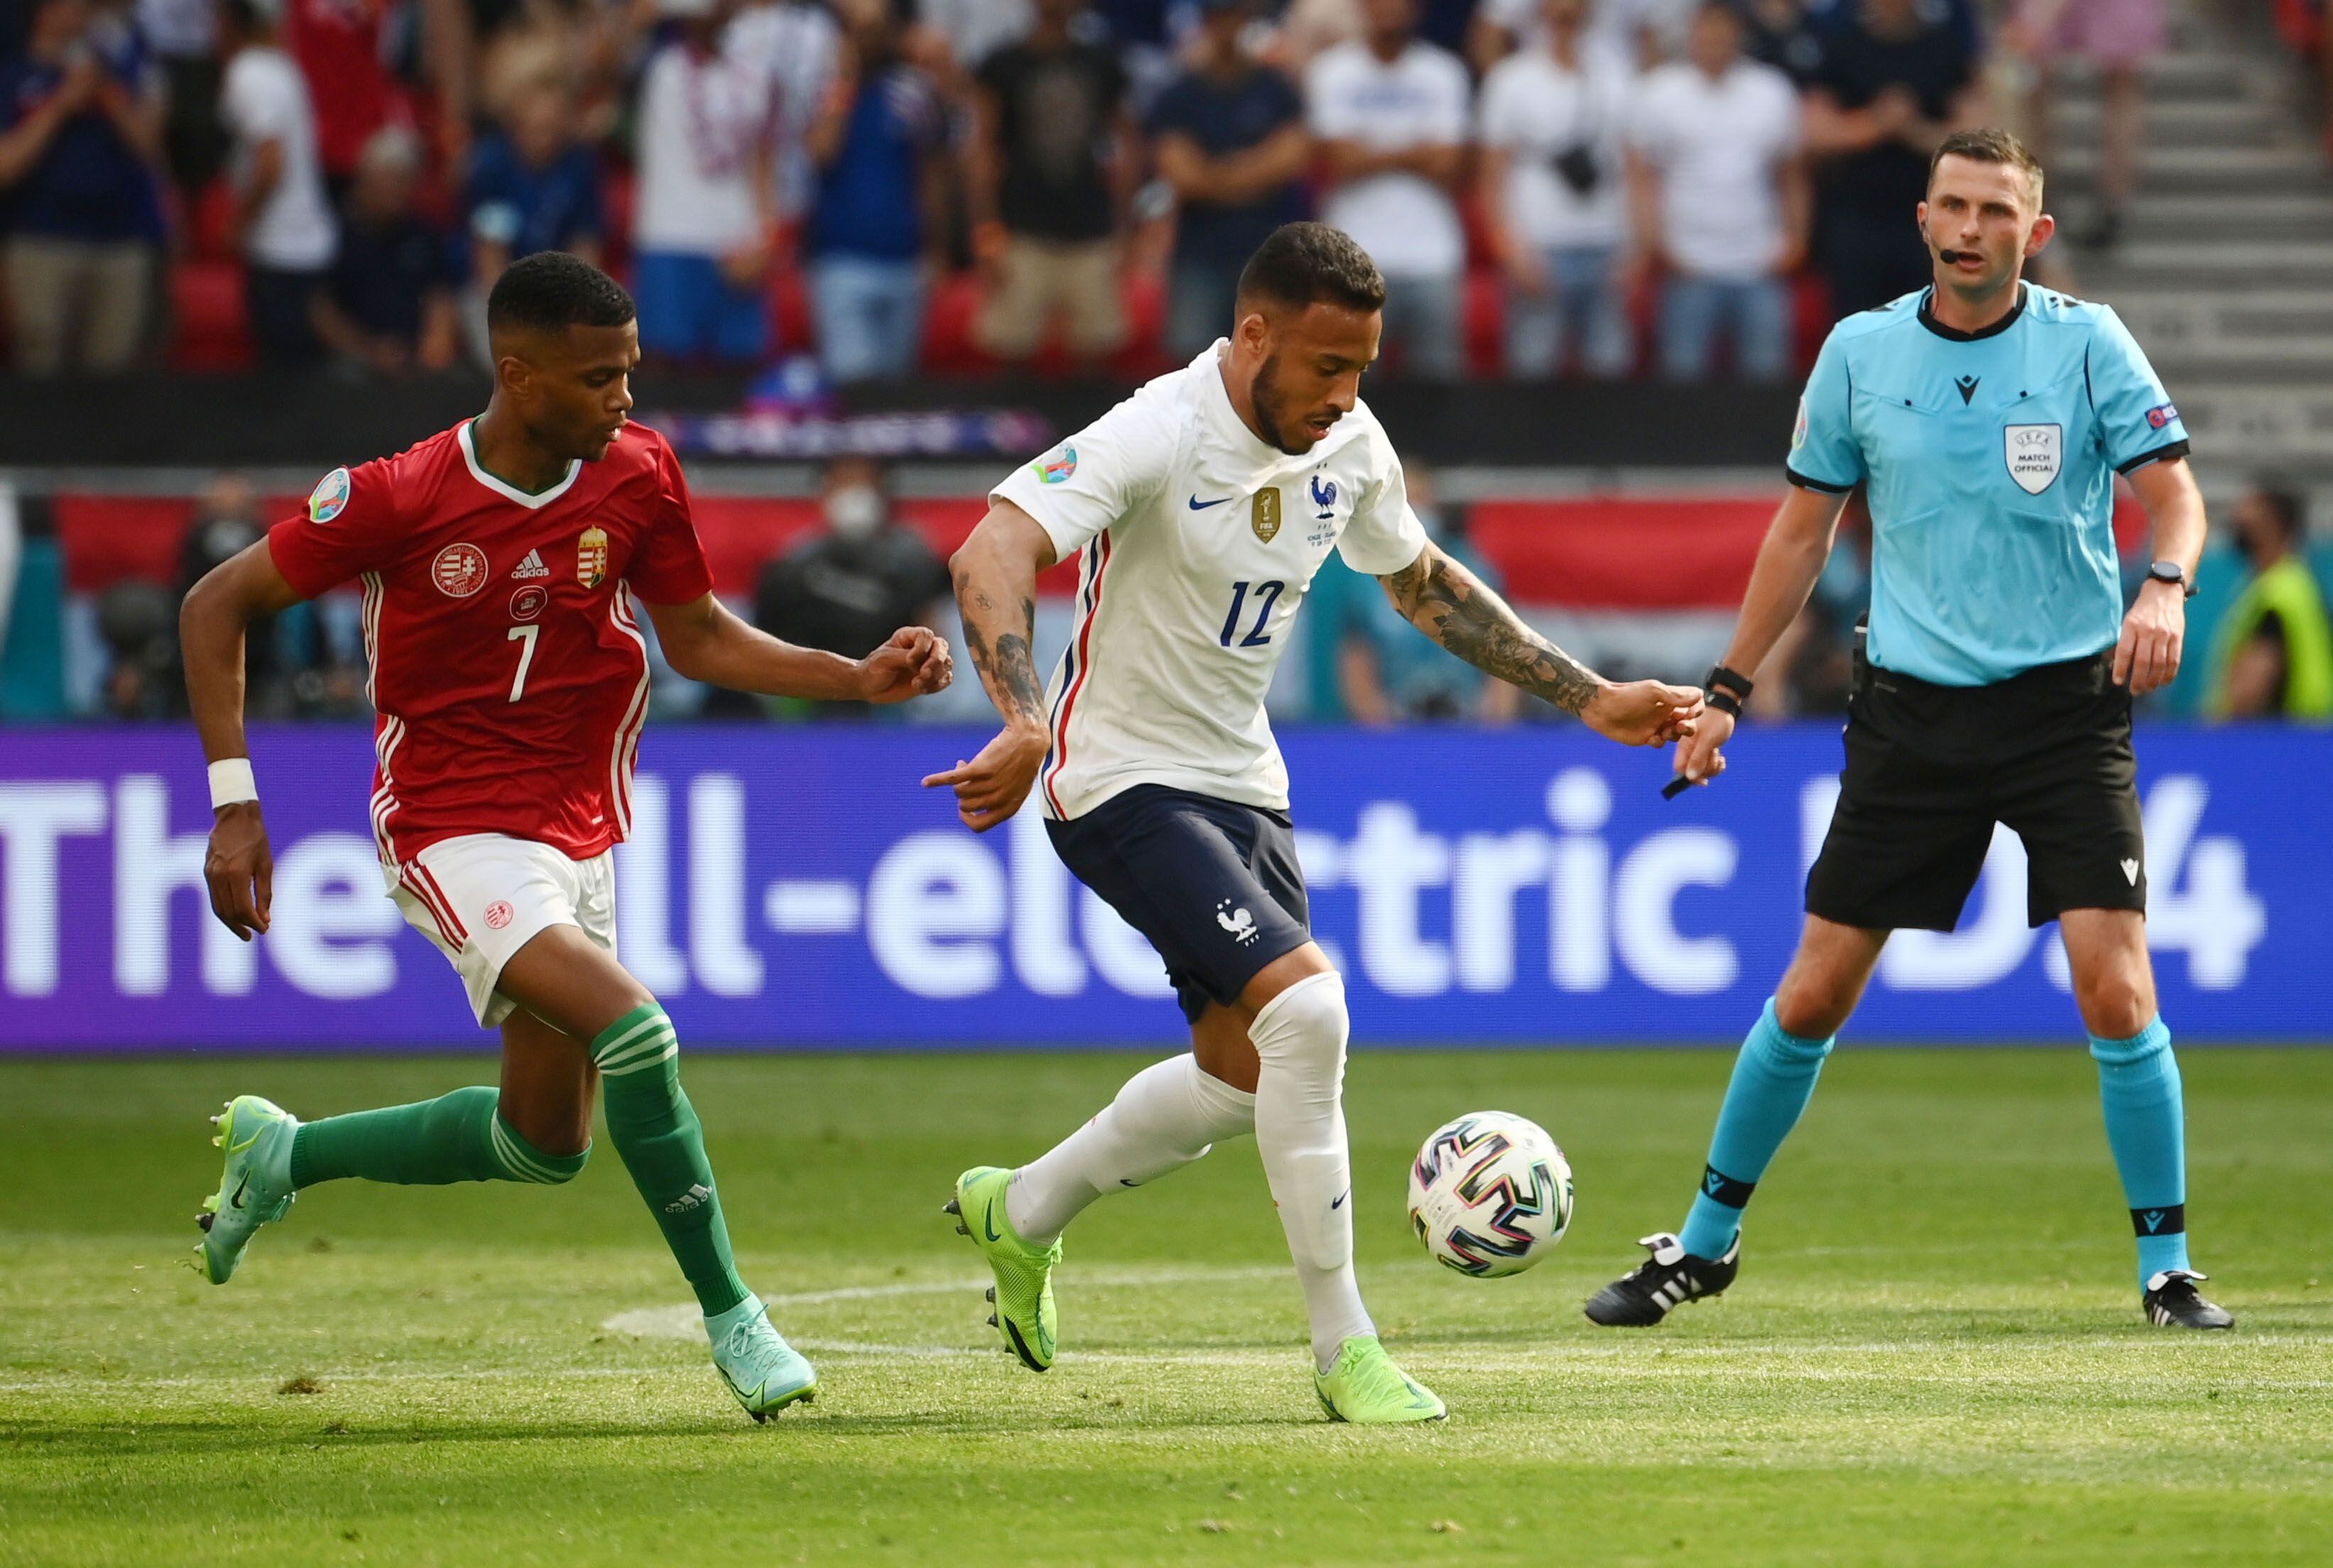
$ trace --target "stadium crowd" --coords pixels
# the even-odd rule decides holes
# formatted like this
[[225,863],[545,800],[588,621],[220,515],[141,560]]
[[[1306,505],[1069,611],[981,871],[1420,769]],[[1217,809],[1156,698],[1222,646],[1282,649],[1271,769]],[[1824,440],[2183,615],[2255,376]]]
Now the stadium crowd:
[[1919,285],[1927,267],[1906,215],[1935,144],[2013,91],[2040,92],[2051,60],[2087,53],[2107,71],[2110,149],[2088,239],[2112,242],[2137,139],[2136,68],[2162,42],[2161,0],[26,0],[0,40],[0,211],[13,363],[24,373],[331,361],[375,374],[441,367],[482,351],[483,291],[514,256],[566,247],[620,271],[638,298],[644,349],[668,363],[754,364],[811,351],[838,382],[1022,362],[1142,372],[1190,355],[1219,332],[1238,263],[1277,222],[1314,214],[1351,231],[1387,273],[1390,373],[1786,378],[1828,320]]

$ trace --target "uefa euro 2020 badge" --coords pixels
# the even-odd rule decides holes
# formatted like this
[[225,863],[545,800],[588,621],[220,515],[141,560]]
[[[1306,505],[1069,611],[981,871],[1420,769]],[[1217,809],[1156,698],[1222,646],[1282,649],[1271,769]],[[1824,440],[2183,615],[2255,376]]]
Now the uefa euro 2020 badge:
[[347,467],[341,466],[324,476],[312,492],[308,504],[310,521],[320,524],[330,522],[340,515],[348,503],[350,493],[350,476]]
[[1040,460],[1032,466],[1042,485],[1051,486],[1067,482],[1075,473],[1078,462],[1078,456],[1073,446],[1064,446],[1056,457]]
[[577,546],[577,572],[579,581],[586,589],[595,589],[607,578],[609,564],[609,542],[607,533],[594,524],[586,528],[579,536]]

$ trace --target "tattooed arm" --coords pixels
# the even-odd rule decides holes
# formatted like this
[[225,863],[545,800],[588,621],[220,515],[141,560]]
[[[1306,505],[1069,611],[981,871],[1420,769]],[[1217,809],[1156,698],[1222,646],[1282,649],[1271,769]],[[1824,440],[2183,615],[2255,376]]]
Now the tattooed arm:
[[1606,680],[1535,631],[1472,572],[1436,545],[1430,544],[1410,565],[1378,578],[1392,602],[1405,618],[1445,649],[1474,666],[1585,721],[1600,734],[1627,745],[1662,745],[1691,731],[1701,703],[1699,690],[1649,681],[1616,684]]
[[984,832],[1012,816],[1025,800],[1046,755],[1049,739],[1042,709],[1042,684],[1036,672],[1032,651],[1036,576],[1055,561],[1054,546],[1042,527],[1022,508],[1000,499],[949,563],[962,622],[965,650],[1004,724],[1001,731],[974,758],[923,780],[925,786],[953,789],[961,820],[975,832]]

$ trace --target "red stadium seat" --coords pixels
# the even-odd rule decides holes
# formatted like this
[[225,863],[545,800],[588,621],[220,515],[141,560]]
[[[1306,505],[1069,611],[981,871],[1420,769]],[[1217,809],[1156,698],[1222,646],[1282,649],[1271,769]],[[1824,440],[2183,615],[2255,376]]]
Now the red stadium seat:
[[171,269],[168,279],[174,331],[168,360],[172,370],[209,372],[246,369],[252,361],[240,264],[231,260],[188,260]]
[[1733,609],[1738,605],[1775,504],[1773,495],[1752,497],[1605,498],[1478,501],[1469,509],[1468,537],[1502,571],[1507,595],[1526,603],[1605,610]]

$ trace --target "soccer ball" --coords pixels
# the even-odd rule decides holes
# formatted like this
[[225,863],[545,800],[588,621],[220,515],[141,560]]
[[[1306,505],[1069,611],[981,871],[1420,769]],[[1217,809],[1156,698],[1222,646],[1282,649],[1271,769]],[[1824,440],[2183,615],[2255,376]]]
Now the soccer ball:
[[1420,1240],[1436,1262],[1475,1278],[1518,1274],[1538,1263],[1563,1236],[1573,1213],[1573,1177],[1564,1153],[1543,1129],[1525,1118],[1496,1111],[1461,1115],[1429,1136],[1411,1168],[1408,1188],[1408,1217]]

